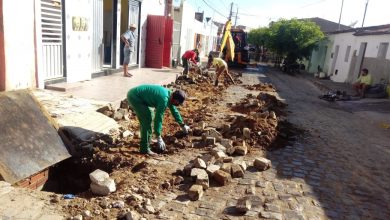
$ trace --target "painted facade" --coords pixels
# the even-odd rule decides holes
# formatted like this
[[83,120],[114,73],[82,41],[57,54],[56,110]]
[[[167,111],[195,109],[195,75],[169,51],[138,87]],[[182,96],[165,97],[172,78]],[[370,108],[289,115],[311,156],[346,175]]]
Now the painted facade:
[[[174,18],[175,22],[180,23],[180,32],[179,43],[180,45],[179,54],[183,54],[185,51],[193,49],[199,46],[200,56],[206,56],[210,51],[215,50],[217,38],[218,27],[210,20],[207,22],[205,18],[203,22],[201,22],[195,19],[195,11],[189,3],[185,1],[183,1],[179,8],[175,8]],[[180,59],[180,55],[178,58]]]
[[327,72],[331,77],[332,81],[352,83],[357,79],[362,68],[367,68],[373,76],[374,83],[378,83],[382,79],[390,83],[390,52],[388,46],[385,52],[381,51],[384,45],[389,45],[390,41],[390,34],[367,35],[359,36],[354,35],[355,32],[348,32],[346,33],[336,33],[328,36],[332,43],[331,49],[331,53],[328,57],[328,61],[327,62],[329,67]]

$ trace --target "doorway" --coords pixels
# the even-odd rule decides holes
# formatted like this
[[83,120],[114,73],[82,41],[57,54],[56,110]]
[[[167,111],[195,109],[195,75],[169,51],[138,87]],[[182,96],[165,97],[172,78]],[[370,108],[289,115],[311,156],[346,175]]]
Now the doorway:
[[351,67],[350,67],[353,71],[348,72],[351,74],[348,77],[347,81],[352,83],[353,82],[359,77],[360,71],[363,65],[367,44],[367,42],[362,42],[360,45],[359,51],[357,57],[351,63]]
[[115,51],[116,39],[117,39],[116,35],[117,13],[116,14],[117,8],[117,0],[104,0],[103,5],[103,30],[102,34],[103,34],[102,38],[103,62],[103,67],[109,68],[113,68],[115,65],[115,56],[116,52]]
[[[130,61],[129,65],[132,66],[137,65],[139,62],[139,55],[138,51],[139,45],[139,34],[141,30],[140,23],[140,8],[141,2],[138,0],[121,0],[121,7],[122,11],[121,16],[121,27],[120,33],[122,34],[126,32],[127,31],[130,24],[134,24],[138,27],[137,28],[134,33],[135,37],[134,51],[131,57],[130,56]],[[124,43],[120,40],[120,62],[122,65],[124,56],[123,53]]]

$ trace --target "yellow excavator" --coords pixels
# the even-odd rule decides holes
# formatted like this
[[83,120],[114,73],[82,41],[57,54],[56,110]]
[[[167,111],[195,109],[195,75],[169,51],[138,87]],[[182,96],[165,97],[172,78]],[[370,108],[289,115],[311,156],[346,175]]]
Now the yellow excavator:
[[241,29],[233,28],[230,20],[228,20],[225,25],[222,37],[221,45],[219,51],[219,56],[223,58],[227,62],[229,66],[236,66],[245,67],[250,63],[249,54],[249,49],[247,45],[247,33]]

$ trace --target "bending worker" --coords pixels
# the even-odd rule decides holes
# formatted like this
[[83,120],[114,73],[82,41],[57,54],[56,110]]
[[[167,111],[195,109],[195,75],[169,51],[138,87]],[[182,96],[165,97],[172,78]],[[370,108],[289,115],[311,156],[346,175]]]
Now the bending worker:
[[223,59],[218,57],[216,58],[215,58],[211,55],[209,55],[208,60],[207,68],[214,67],[216,68],[215,72],[216,72],[215,86],[218,86],[218,80],[220,75],[223,74],[229,77],[229,78],[234,85],[235,83],[233,79],[229,73],[227,64]]
[[184,69],[183,74],[183,75],[187,75],[188,73],[189,65],[188,67],[188,62],[191,62],[195,64],[196,66],[199,53],[197,49],[193,49],[195,50],[189,50],[185,52],[182,56],[182,61]]
[[183,90],[177,90],[173,92],[159,85],[141,85],[129,90],[127,94],[127,99],[130,106],[134,109],[140,124],[141,133],[140,152],[144,154],[152,155],[156,154],[149,147],[152,134],[152,126],[153,110],[150,108],[155,108],[154,125],[154,132],[157,138],[157,142],[159,151],[166,151],[166,146],[161,136],[162,124],[165,110],[168,107],[176,121],[181,126],[183,131],[187,134],[190,128],[189,126],[185,125],[179,112],[176,107],[184,102],[186,95]]

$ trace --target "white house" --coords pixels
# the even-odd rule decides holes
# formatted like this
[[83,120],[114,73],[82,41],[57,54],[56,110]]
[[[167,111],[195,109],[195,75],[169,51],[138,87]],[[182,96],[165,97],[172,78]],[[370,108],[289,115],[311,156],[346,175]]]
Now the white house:
[[386,25],[376,26],[355,29],[346,31],[336,32],[329,35],[331,49],[327,56],[328,73],[333,81],[352,83],[357,79],[362,68],[367,68],[374,78],[374,83],[376,83],[383,79],[390,83],[390,53],[389,49],[390,37],[390,24]]
[[120,35],[127,30],[129,24],[133,23],[138,26],[136,32],[137,38],[136,51],[131,61],[132,67],[143,67],[145,63],[145,53],[147,32],[147,15],[160,15],[169,20],[168,13],[172,4],[172,0],[74,0],[70,1],[60,0],[47,0],[23,1],[23,7],[10,0],[0,0],[0,7],[0,64],[0,91],[5,91],[29,88],[43,88],[47,85],[58,82],[76,82],[90,79],[94,77],[107,74],[121,67],[122,51]]
[[201,56],[206,56],[210,51],[215,50],[217,39],[217,35],[218,27],[213,23],[211,18],[207,21],[202,15],[200,16],[202,21],[197,20],[195,17],[195,11],[189,3],[183,0],[180,6],[174,9],[174,19],[177,29],[176,38],[174,34],[174,40],[173,44],[177,45],[176,49],[174,46],[174,55],[179,61],[181,56],[185,51],[193,49],[198,47]]

